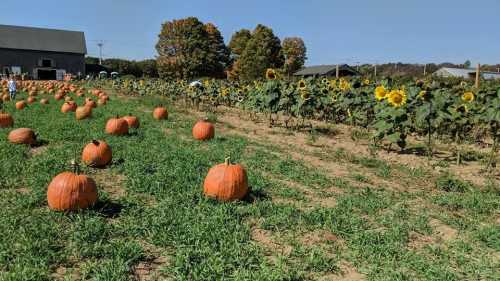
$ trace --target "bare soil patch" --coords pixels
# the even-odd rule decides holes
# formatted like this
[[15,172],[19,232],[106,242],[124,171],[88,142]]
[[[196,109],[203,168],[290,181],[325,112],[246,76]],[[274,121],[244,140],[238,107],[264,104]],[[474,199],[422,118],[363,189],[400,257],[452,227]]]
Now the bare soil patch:
[[440,240],[445,242],[450,241],[456,238],[458,231],[455,229],[447,225],[436,219],[431,219],[429,223],[432,228],[434,229],[434,233],[438,238]]

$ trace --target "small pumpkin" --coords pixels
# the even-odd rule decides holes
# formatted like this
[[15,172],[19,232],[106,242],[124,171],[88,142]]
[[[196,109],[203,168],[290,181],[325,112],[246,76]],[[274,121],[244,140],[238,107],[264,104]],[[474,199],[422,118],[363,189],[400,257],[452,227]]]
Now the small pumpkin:
[[116,118],[112,118],[107,121],[106,127],[105,129],[106,133],[113,135],[124,135],[128,133],[128,123],[124,119],[120,118],[117,116]]
[[73,98],[69,96],[67,96],[64,98],[65,102],[68,102],[73,101]]
[[131,114],[128,115],[123,117],[123,118],[128,124],[129,128],[139,128],[140,124],[138,118],[136,116],[132,116]]
[[101,168],[107,165],[111,162],[112,158],[112,150],[106,142],[98,140],[94,140],[85,146],[82,153],[82,162],[89,166]]
[[45,105],[49,103],[48,99],[43,98],[40,100],[40,104],[44,104]]
[[36,100],[37,99],[33,96],[29,96],[27,99],[27,103],[30,104],[34,103]]
[[85,119],[91,117],[92,113],[92,107],[84,106],[79,106],[81,107],[77,107],[77,108],[75,111],[75,115],[77,120],[80,120]]
[[59,211],[69,211],[88,208],[95,204],[98,198],[98,194],[96,184],[92,178],[79,174],[79,165],[73,162],[74,169],[73,172],[64,172],[59,174],[53,178],[48,187],[47,194],[47,199],[50,210],[51,209]]
[[248,181],[246,171],[240,164],[231,164],[229,158],[225,158],[225,163],[214,166],[209,171],[204,181],[204,192],[205,196],[222,201],[230,201],[239,200],[245,197],[248,192]]
[[2,101],[6,102],[9,101],[10,101],[10,96],[8,94],[4,94],[2,97]]
[[0,108],[0,128],[5,128],[14,126],[13,125],[14,121],[12,117],[9,113],[3,112]]
[[61,108],[61,112],[64,113],[72,112],[76,111],[77,107],[77,104],[75,102],[69,101],[64,103]]
[[215,131],[214,125],[206,120],[202,120],[200,121],[199,121],[193,126],[192,131],[193,137],[197,140],[202,140],[202,141],[211,139],[214,137]]
[[20,128],[13,130],[9,133],[8,138],[9,142],[13,143],[14,144],[25,144],[32,145],[36,144],[36,137],[35,133],[32,129],[26,128]]
[[108,102],[104,99],[99,98],[97,102],[98,107],[99,106],[102,106],[106,104]]
[[166,108],[162,106],[158,106],[160,107],[156,107],[153,112],[153,117],[157,120],[167,119],[168,117],[168,112]]
[[26,103],[23,99],[22,101],[17,102],[15,106],[17,108],[15,109],[21,110],[25,108],[26,107]]
[[55,94],[54,97],[55,100],[59,100],[63,99],[64,95],[63,93],[59,92]]

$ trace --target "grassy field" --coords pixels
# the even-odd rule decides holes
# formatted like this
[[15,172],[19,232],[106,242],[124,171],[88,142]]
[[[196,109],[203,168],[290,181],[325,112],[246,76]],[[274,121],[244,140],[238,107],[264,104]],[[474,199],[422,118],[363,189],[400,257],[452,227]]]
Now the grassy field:
[[[73,114],[63,114],[59,110],[62,103],[51,99],[49,105],[34,104],[21,111],[16,111],[12,102],[6,108],[15,118],[15,127],[30,127],[38,133],[41,145],[33,148],[9,144],[7,140],[8,129],[0,129],[0,280],[500,280],[500,188],[496,179],[479,186],[468,182],[449,172],[417,168],[332,147],[316,152],[273,143],[271,134],[267,140],[234,133],[235,125],[220,121],[216,123],[216,138],[205,143],[192,140],[191,129],[198,116],[182,107],[168,106],[170,113],[167,121],[155,121],[150,113],[154,106],[165,101],[158,98],[125,98],[113,95],[106,106],[95,109],[91,119],[76,122]],[[70,159],[79,158],[83,146],[93,139],[107,140],[113,150],[113,163],[106,169],[83,168],[83,172],[97,180],[100,202],[90,210],[67,214],[50,211],[47,206],[46,191],[49,182],[56,174],[69,169]],[[220,203],[204,198],[202,191],[203,180],[210,166],[223,162],[226,155],[246,167],[252,192],[244,202]],[[107,136],[103,129],[108,118],[129,113],[138,115],[142,126],[125,137]],[[83,97],[76,101],[82,105]],[[334,173],[343,169],[347,173]]]

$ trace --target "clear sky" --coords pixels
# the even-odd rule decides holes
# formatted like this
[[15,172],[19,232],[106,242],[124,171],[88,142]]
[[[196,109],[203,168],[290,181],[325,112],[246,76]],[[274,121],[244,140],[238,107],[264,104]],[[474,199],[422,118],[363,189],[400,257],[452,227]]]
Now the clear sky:
[[218,26],[227,42],[233,32],[242,28],[253,29],[258,22],[270,26],[281,39],[290,36],[300,36],[305,40],[308,51],[308,65],[341,63],[410,62],[416,63],[441,62],[463,63],[467,58],[472,61],[491,64],[500,62],[500,0],[294,0],[282,1],[246,0],[198,0],[194,1],[140,0],[2,0],[0,4],[0,24],[21,25],[85,31],[89,55],[98,56],[97,40],[104,40],[103,57],[116,57],[132,59],[152,58],[156,56],[155,44],[162,22],[194,15],[204,22],[212,22]]

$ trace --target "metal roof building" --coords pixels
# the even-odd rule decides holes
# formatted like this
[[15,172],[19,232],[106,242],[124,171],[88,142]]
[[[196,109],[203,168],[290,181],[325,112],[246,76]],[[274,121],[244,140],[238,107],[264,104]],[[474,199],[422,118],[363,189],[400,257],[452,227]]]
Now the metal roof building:
[[0,25],[0,73],[7,75],[25,73],[35,79],[51,79],[62,78],[67,73],[84,75],[85,71],[84,57],[87,52],[85,37],[83,32],[52,29],[28,27],[4,25]]
[[[300,76],[307,77],[314,76],[312,77],[321,76],[327,76],[329,77],[336,76],[336,71],[337,65],[321,65],[317,66],[312,66],[306,67],[299,71],[293,74],[296,76]],[[360,75],[357,71],[348,65],[346,64],[338,65],[339,69],[339,76],[349,76]]]
[[[449,68],[445,67],[436,71],[434,74],[435,75],[443,77],[455,77],[467,79],[474,79],[476,75],[476,69],[469,69],[453,68]],[[491,72],[481,71],[480,73],[482,78],[485,79],[500,79],[500,73],[495,72]]]

